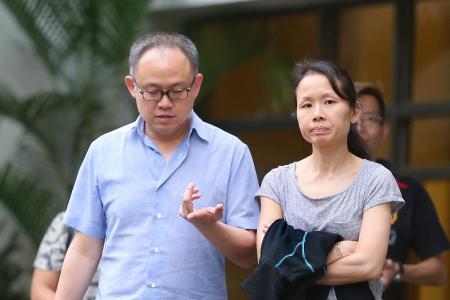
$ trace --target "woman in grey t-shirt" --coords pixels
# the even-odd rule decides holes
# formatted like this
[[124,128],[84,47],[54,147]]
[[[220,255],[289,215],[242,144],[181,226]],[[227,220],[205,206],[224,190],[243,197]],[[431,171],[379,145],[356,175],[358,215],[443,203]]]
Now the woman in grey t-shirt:
[[[257,247],[259,256],[265,228],[276,219],[283,218],[292,226],[307,231],[317,230],[340,234],[345,240],[336,244],[329,256],[326,276],[317,283],[332,286],[367,281],[375,299],[381,299],[382,285],[379,279],[386,255],[390,225],[391,213],[399,209],[404,203],[394,178],[390,172],[379,164],[366,160],[367,154],[360,144],[354,127],[359,117],[359,107],[356,101],[356,94],[352,80],[343,68],[326,61],[307,61],[295,65],[293,74],[297,118],[303,138],[312,145],[312,154],[302,160],[274,169],[265,176],[258,194],[262,206],[257,234]],[[336,299],[334,289],[330,289],[328,299]]]

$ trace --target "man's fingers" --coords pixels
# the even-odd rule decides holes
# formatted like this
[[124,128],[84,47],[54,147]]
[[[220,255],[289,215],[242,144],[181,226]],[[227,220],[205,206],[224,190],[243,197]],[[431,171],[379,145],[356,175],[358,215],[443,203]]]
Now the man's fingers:
[[190,182],[187,186],[182,196],[182,199],[179,211],[179,213],[182,217],[186,217],[187,215],[193,211],[193,205],[192,201],[198,199],[201,195],[197,192],[199,192],[198,188],[195,187],[194,183]]
[[215,207],[215,213],[216,215],[220,215],[220,217],[222,217],[224,209],[223,204],[217,204]]
[[202,196],[201,195],[200,193],[196,193],[191,196],[192,200],[193,201],[198,199]]
[[206,209],[198,209],[194,211],[189,213],[186,217],[189,221],[193,222],[197,221],[201,221],[205,220],[208,216],[209,214]]
[[189,183],[185,189],[185,190],[182,196],[183,198],[188,197],[189,197],[194,193],[193,191],[194,187],[194,183],[190,182],[192,183]]
[[219,204],[214,207],[206,207],[199,209],[196,210],[192,212],[187,215],[187,219],[193,222],[213,222],[217,221],[222,218],[223,214],[223,204]]
[[183,208],[184,209],[189,213],[193,211],[193,207],[192,198],[188,197],[183,197],[181,205]]

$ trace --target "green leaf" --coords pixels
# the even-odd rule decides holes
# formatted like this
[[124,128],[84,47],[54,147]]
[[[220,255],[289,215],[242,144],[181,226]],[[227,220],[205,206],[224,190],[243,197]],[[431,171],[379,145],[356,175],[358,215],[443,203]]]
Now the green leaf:
[[60,206],[56,206],[57,202],[50,191],[40,188],[39,183],[35,180],[28,178],[23,178],[17,175],[10,165],[0,170],[0,198],[6,207],[15,217],[20,226],[25,229],[29,236],[37,247],[49,223],[56,214],[64,208]]

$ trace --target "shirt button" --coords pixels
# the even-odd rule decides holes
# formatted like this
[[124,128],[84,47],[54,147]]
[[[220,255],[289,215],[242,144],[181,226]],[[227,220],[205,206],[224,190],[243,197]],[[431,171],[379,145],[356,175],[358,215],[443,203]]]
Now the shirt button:
[[158,213],[156,217],[159,219],[161,219],[162,218],[162,214],[160,213]]
[[159,253],[160,250],[157,246],[154,250],[155,253]]
[[154,282],[152,282],[151,285],[152,288],[154,288],[158,285]]

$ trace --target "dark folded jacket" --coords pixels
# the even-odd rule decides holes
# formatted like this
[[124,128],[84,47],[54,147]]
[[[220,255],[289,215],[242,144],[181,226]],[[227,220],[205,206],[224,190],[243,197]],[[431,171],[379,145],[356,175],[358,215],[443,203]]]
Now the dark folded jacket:
[[[335,244],[343,238],[336,234],[318,231],[308,232],[294,228],[286,223],[283,219],[278,219],[271,225],[266,233],[262,243],[260,261],[258,266],[254,273],[242,283],[241,287],[249,294],[253,300],[294,300],[309,299],[318,300],[327,298],[330,286],[313,284],[325,275],[327,255]],[[374,299],[367,282],[355,284],[336,286],[335,291],[338,299]]]

